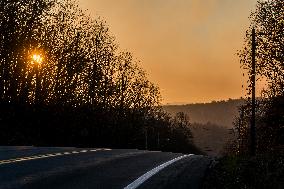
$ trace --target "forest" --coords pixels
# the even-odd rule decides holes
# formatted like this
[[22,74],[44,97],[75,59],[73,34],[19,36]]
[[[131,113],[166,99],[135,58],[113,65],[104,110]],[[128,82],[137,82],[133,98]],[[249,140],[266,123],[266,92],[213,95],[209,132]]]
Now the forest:
[[105,20],[99,17],[93,18],[80,8],[76,0],[21,0],[17,1],[3,0],[0,5],[0,145],[62,146],[98,147],[156,149],[167,151],[192,152],[200,153],[198,149],[193,145],[188,119],[185,114],[179,113],[173,118],[163,111],[161,107],[161,96],[158,86],[148,80],[146,71],[141,68],[140,63],[130,52],[120,50],[118,43]]

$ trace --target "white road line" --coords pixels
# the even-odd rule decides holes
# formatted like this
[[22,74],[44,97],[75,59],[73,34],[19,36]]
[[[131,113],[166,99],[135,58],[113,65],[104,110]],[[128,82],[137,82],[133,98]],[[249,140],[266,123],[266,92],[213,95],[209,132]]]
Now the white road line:
[[90,152],[103,151],[108,150],[112,150],[110,149],[95,149],[91,150],[83,150],[79,151],[65,152],[49,154],[44,154],[32,156],[27,157],[23,157],[12,159],[4,160],[0,160],[0,165],[13,163],[18,162],[27,161],[36,159],[40,159],[52,157],[59,156],[75,154]]
[[180,156],[164,163],[154,168],[143,175],[141,176],[137,179],[124,188],[125,189],[134,189],[141,185],[144,182],[157,173],[163,169],[171,164],[173,164],[175,162],[187,157],[194,155],[195,154],[188,154],[190,155],[186,155]]

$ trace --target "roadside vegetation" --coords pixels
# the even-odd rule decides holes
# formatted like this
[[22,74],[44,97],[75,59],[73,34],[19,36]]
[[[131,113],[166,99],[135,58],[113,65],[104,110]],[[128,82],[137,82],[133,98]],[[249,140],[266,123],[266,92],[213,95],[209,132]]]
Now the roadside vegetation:
[[204,182],[203,189],[267,189],[271,188],[276,189],[282,189],[284,185],[283,174],[284,176],[284,153],[278,153],[259,154],[255,157],[245,156],[244,155],[232,156],[233,155],[223,157],[219,159],[217,164],[211,169]]
[[198,153],[197,149],[193,144],[188,120],[185,115],[181,113],[172,118],[161,109],[161,95],[158,87],[147,79],[147,74],[130,52],[121,51],[107,23],[101,18],[92,18],[79,8],[77,1],[71,0],[21,0],[17,1],[1,0],[0,7],[0,145],[29,145],[52,146],[72,146],[126,148],[131,148]]
[[241,65],[248,74],[250,79],[252,76],[252,67],[251,61],[252,57],[251,48],[251,33],[253,26],[256,31],[256,67],[257,77],[267,81],[267,87],[262,93],[262,97],[256,101],[256,135],[257,143],[255,156],[251,156],[250,147],[250,136],[251,104],[249,96],[251,95],[251,80],[248,81],[247,95],[248,99],[247,103],[239,108],[239,116],[235,118],[234,129],[235,140],[231,141],[227,146],[225,156],[217,161],[216,165],[210,169],[203,188],[216,188],[220,189],[225,188],[233,188],[264,189],[268,188],[281,189],[284,187],[284,109],[284,35],[284,24],[283,20],[284,10],[284,0],[266,0],[268,1],[258,0],[256,10],[251,15],[251,25],[246,34],[245,43],[244,47],[239,53]]

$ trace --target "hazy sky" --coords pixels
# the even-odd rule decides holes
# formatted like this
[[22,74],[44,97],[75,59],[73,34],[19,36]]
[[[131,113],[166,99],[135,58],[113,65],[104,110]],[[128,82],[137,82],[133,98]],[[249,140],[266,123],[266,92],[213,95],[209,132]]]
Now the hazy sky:
[[163,103],[180,103],[205,102],[216,100],[241,97],[245,93],[241,86],[246,81],[242,76],[239,62],[236,53],[242,47],[245,31],[249,24],[248,16],[255,6],[257,0],[79,0],[81,6],[95,16],[100,16],[104,18],[110,26],[111,32],[115,35],[122,50],[127,50],[133,53],[136,58],[141,61],[141,66],[147,71],[150,80],[159,85],[163,98]]

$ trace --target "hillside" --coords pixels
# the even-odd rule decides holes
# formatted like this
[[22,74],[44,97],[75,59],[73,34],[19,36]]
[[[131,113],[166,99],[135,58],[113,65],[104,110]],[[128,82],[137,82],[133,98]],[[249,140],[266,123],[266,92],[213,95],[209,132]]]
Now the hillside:
[[166,111],[172,115],[174,115],[178,112],[183,112],[188,114],[190,118],[190,122],[193,123],[205,124],[209,122],[216,125],[228,128],[231,128],[235,116],[238,115],[238,106],[239,106],[245,101],[242,99],[230,99],[226,101],[217,101],[219,102],[214,101],[210,103],[199,103],[195,104],[179,105],[166,105],[162,107],[166,110]]
[[233,137],[228,130],[233,126],[234,117],[238,115],[238,108],[244,101],[243,99],[239,99],[233,100],[231,99],[227,101],[211,102],[213,103],[178,105],[168,105],[164,106],[165,110],[172,115],[174,115],[178,112],[184,112],[188,114],[190,119],[191,125],[191,130],[193,134],[194,139],[194,143],[203,151],[212,156],[217,156],[221,155],[224,146],[229,139]]

